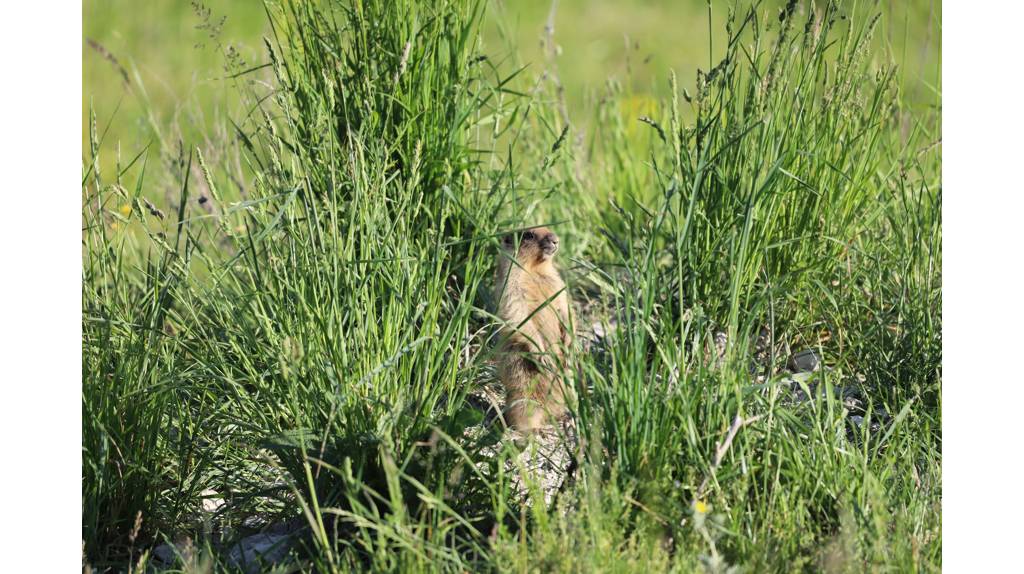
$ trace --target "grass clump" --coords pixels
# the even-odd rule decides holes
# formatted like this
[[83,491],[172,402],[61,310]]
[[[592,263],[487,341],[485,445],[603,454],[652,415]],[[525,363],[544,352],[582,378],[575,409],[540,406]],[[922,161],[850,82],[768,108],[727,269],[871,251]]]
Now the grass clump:
[[[621,117],[623,91],[614,80],[599,97],[592,125],[576,124],[550,75],[509,66],[486,51],[479,32],[485,5],[478,1],[316,3],[267,1],[266,67],[235,69],[236,85],[252,111],[231,124],[235,167],[208,162],[201,147],[184,146],[176,159],[181,186],[173,201],[161,206],[145,186],[146,151],[106,179],[92,160],[83,171],[83,536],[88,564],[143,567],[157,543],[191,538],[213,568],[230,568],[230,544],[264,523],[296,520],[305,527],[289,558],[302,570],[497,571],[699,571],[940,567],[941,223],[937,118],[905,109],[894,68],[872,62],[875,14],[857,6],[735,5],[717,63],[684,89],[670,76],[672,96],[632,129]],[[577,307],[577,330],[585,338],[599,322],[607,336],[577,357],[574,472],[551,506],[515,488],[516,445],[464,433],[484,418],[468,396],[493,381],[494,318],[490,291],[497,235],[512,228],[553,222],[568,250],[561,258]],[[791,351],[816,348],[829,368],[800,383],[789,383],[781,372]],[[213,497],[224,500],[213,512],[196,510]],[[719,331],[726,342],[721,357],[714,347]]]

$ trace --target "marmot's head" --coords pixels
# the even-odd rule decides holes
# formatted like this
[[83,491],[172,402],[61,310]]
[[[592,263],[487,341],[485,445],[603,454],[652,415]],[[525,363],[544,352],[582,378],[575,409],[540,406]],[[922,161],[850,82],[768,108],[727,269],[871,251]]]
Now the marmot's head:
[[558,250],[559,240],[557,235],[545,227],[537,227],[506,235],[503,239],[503,247],[507,252],[516,252],[516,261],[526,268],[549,261]]

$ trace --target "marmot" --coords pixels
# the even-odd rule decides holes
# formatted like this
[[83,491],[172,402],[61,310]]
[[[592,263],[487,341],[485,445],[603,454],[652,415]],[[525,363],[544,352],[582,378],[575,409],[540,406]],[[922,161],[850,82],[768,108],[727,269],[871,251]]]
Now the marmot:
[[507,392],[505,416],[509,426],[519,431],[530,432],[544,425],[547,419],[561,416],[565,411],[564,385],[562,379],[566,354],[572,342],[572,328],[569,313],[570,305],[566,287],[552,261],[559,244],[558,235],[543,227],[537,227],[503,237],[496,272],[495,298],[498,302],[497,315],[503,322],[501,333],[502,343],[499,376]]

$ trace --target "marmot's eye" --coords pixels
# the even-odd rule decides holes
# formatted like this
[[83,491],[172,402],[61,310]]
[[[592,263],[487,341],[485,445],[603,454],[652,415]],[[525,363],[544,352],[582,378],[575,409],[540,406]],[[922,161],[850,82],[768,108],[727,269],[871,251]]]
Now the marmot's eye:
[[535,235],[532,231],[528,231],[524,233],[523,238],[523,239],[527,241],[533,240],[535,239]]

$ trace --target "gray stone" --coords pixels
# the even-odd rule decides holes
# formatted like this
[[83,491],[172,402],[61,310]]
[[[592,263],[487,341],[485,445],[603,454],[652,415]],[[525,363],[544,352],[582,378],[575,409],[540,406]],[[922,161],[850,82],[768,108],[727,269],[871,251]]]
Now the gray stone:
[[715,354],[714,365],[715,368],[720,368],[724,362],[726,352],[728,345],[728,337],[726,333],[718,330],[713,336]]
[[773,362],[774,356],[782,356],[784,352],[777,343],[773,345],[773,332],[767,327],[762,327],[759,331],[758,335],[754,343],[753,356],[750,368],[752,374],[770,372],[774,367]]
[[205,514],[213,514],[225,506],[224,498],[220,497],[218,492],[213,489],[208,488],[201,492],[202,502],[202,509]]
[[578,338],[583,352],[589,352],[604,349],[607,345],[610,339],[616,332],[618,328],[617,321],[613,318],[609,318],[592,322],[589,329],[584,329]]
[[[501,440],[495,444],[481,448],[479,454],[487,459],[493,459],[500,456],[503,449],[513,445],[517,453],[504,461],[504,470],[510,478],[512,490],[523,503],[529,507],[536,498],[530,495],[532,491],[542,496],[545,505],[549,505],[572,477],[575,465],[575,455],[579,442],[574,423],[569,419],[554,425],[535,430],[531,435],[525,435],[513,430],[505,430]],[[465,437],[474,440],[485,434],[488,429],[482,426],[466,429]],[[486,471],[489,465],[488,460],[482,460],[475,465],[482,471]]]
[[192,545],[190,540],[185,540],[169,544],[165,543],[158,546],[151,552],[151,556],[158,562],[165,566],[170,566],[176,564],[180,558],[187,560],[191,559],[192,549]]
[[510,462],[515,470],[512,474],[512,490],[530,502],[528,495],[531,487],[538,488],[546,506],[550,506],[555,496],[569,480],[574,464],[574,453],[578,444],[575,426],[569,423],[538,430],[531,436],[518,456]]
[[812,349],[808,349],[798,352],[791,356],[789,363],[789,368],[793,371],[799,373],[817,371],[820,367],[821,360],[818,353]]
[[285,558],[295,542],[294,533],[275,533],[265,532],[244,538],[235,544],[227,553],[227,561],[230,566],[237,568],[249,574],[255,574],[264,570],[266,566],[273,565]]
[[[887,418],[876,416],[871,418],[870,430],[872,434],[880,432],[882,429],[882,423],[887,422]],[[865,420],[864,416],[857,415],[853,415],[847,418],[852,425],[859,430],[863,427]]]

